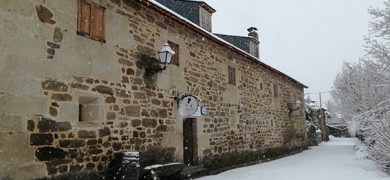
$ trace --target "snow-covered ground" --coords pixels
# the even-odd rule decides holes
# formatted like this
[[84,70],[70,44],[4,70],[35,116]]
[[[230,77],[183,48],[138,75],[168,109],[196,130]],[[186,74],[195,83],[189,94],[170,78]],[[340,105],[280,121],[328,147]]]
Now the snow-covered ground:
[[372,161],[368,160],[361,152],[355,153],[354,146],[357,139],[353,138],[332,138],[329,142],[322,143],[318,146],[310,149],[301,153],[276,160],[260,164],[227,171],[217,175],[200,178],[200,180],[281,180],[390,180],[390,176],[382,172],[379,166]]

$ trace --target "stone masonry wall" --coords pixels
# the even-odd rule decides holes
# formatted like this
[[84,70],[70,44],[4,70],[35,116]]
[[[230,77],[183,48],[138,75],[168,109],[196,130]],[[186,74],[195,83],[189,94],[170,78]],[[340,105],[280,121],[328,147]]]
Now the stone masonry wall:
[[[196,33],[180,23],[173,21],[169,18],[134,0],[103,0],[95,1],[106,8],[106,43],[102,43],[77,35],[77,1],[43,0],[5,0],[0,7],[0,90],[0,178],[27,179],[90,170],[105,170],[115,153],[125,150],[147,151],[152,148],[158,148],[166,153],[169,160],[182,161],[182,148],[183,118],[177,115],[177,104],[174,98],[190,93],[201,98],[202,104],[208,107],[208,114],[196,119],[197,133],[197,156],[201,162],[205,158],[230,152],[251,151],[284,147],[299,147],[303,145],[305,137],[305,123],[303,109],[292,113],[287,110],[287,104],[298,99],[303,100],[303,87],[251,60]],[[136,66],[140,54],[154,55],[168,39],[180,45],[180,66],[171,65],[157,77],[154,87],[149,87],[148,82],[143,79],[144,71]],[[92,99],[97,103],[95,120],[90,122],[79,122],[79,103],[85,99]],[[236,85],[228,85],[227,66],[236,68]],[[278,86],[279,96],[274,98],[273,89],[274,83]]]

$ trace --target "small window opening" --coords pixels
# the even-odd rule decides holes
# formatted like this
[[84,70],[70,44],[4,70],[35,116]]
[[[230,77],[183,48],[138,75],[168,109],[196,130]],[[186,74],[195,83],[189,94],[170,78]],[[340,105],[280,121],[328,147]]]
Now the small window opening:
[[275,84],[273,85],[274,97],[278,97],[279,95],[279,89],[278,85]]
[[228,83],[232,85],[235,85],[236,83],[236,79],[235,68],[228,66]]
[[91,122],[98,121],[99,119],[99,108],[98,99],[94,97],[80,97],[79,102],[79,122]]

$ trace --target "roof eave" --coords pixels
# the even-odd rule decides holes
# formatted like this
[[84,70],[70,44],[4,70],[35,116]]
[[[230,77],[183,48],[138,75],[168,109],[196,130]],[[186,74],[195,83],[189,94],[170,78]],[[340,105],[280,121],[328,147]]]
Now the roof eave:
[[206,3],[204,2],[203,1],[201,7],[205,8],[207,11],[211,13],[215,13],[217,11]]
[[215,37],[214,37],[207,31],[199,27],[197,27],[193,25],[189,22],[180,18],[176,15],[161,7],[156,4],[155,5],[156,1],[152,0],[137,0],[139,1],[147,6],[148,6],[162,14],[174,20],[179,23],[180,23],[202,35],[207,37],[217,43],[228,48],[241,55],[253,61],[262,65],[268,69],[282,76],[303,87],[303,88],[307,88],[309,87],[291,77],[272,67],[262,62],[257,58],[247,53],[240,50],[236,47],[233,45],[224,42]]

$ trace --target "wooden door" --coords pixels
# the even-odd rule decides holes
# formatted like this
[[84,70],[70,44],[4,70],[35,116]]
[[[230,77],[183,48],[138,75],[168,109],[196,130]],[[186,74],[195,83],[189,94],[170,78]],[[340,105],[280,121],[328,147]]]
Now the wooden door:
[[190,166],[195,164],[195,150],[194,152],[195,144],[194,139],[195,139],[194,135],[195,129],[194,124],[196,119],[192,118],[188,118],[184,120],[183,125],[183,151],[184,159],[183,157],[184,163],[185,165]]

